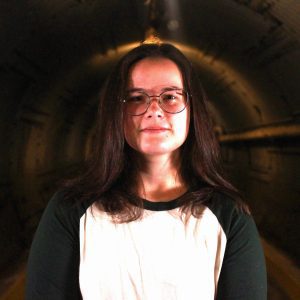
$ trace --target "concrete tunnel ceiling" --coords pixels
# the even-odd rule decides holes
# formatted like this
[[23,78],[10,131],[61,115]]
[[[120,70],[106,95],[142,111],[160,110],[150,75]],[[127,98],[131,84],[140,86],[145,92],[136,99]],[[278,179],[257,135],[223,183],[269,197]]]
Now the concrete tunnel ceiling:
[[43,209],[55,189],[55,181],[76,170],[88,153],[97,104],[97,96],[102,83],[114,64],[121,55],[144,39],[147,31],[151,28],[156,31],[162,40],[174,43],[188,56],[196,67],[209,97],[210,107],[222,148],[222,152],[227,172],[239,188],[246,194],[262,236],[295,260],[299,257],[299,241],[295,228],[299,228],[299,188],[300,83],[300,2],[296,0],[189,0],[182,1],[166,0],[129,0],[117,1],[85,0],[19,1],[0,1],[0,27],[1,41],[0,52],[1,142],[0,155],[1,227],[2,233],[0,249],[3,254],[0,263],[3,268],[27,249]]

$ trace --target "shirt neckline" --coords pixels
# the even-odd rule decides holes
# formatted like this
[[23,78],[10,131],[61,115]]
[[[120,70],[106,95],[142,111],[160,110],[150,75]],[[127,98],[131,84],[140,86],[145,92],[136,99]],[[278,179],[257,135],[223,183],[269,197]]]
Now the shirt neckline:
[[193,190],[190,187],[187,191],[178,197],[177,198],[163,201],[151,201],[144,198],[139,197],[133,193],[127,192],[125,193],[129,196],[127,197],[137,198],[141,200],[143,204],[142,208],[146,210],[155,211],[165,211],[172,210],[181,206],[181,202],[180,200],[184,197],[190,192]]
[[143,200],[143,208],[147,210],[156,211],[166,211],[174,209],[179,207],[180,205],[178,200],[183,196],[181,196],[177,198],[172,200],[166,201],[161,201],[157,202],[151,201],[145,199],[141,199]]

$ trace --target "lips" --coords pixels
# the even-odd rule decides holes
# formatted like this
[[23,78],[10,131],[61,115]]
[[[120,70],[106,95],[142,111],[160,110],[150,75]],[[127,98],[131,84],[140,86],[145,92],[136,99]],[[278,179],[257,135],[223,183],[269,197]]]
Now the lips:
[[154,126],[149,126],[151,127],[146,127],[140,130],[142,132],[151,132],[156,133],[163,132],[171,130],[170,129],[166,127]]

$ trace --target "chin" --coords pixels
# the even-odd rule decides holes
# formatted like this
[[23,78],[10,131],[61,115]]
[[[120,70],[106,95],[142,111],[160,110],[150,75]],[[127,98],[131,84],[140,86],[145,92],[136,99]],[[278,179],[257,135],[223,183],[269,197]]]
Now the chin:
[[162,155],[170,155],[178,150],[179,147],[155,147],[151,146],[153,147],[147,147],[137,150],[142,154],[151,156]]

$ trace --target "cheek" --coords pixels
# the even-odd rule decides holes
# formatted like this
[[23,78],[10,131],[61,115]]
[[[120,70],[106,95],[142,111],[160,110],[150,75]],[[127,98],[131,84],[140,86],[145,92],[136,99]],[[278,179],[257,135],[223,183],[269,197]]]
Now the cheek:
[[124,122],[124,136],[126,141],[130,146],[134,142],[136,135],[136,130],[137,126],[133,120],[132,119],[132,118],[127,117]]
[[190,120],[191,122],[190,117],[190,111],[187,112],[186,128],[186,136],[187,136],[189,131],[190,125]]
[[186,118],[186,135],[188,135],[190,124],[191,119],[190,118],[191,112],[189,107],[187,107]]
[[175,131],[179,134],[181,138],[186,138],[188,134],[189,130],[190,122],[190,118],[189,111],[185,112],[185,114],[180,116],[180,117],[176,122],[175,128],[176,127]]
[[128,142],[130,131],[130,126],[126,120],[124,123],[124,136],[126,141]]

